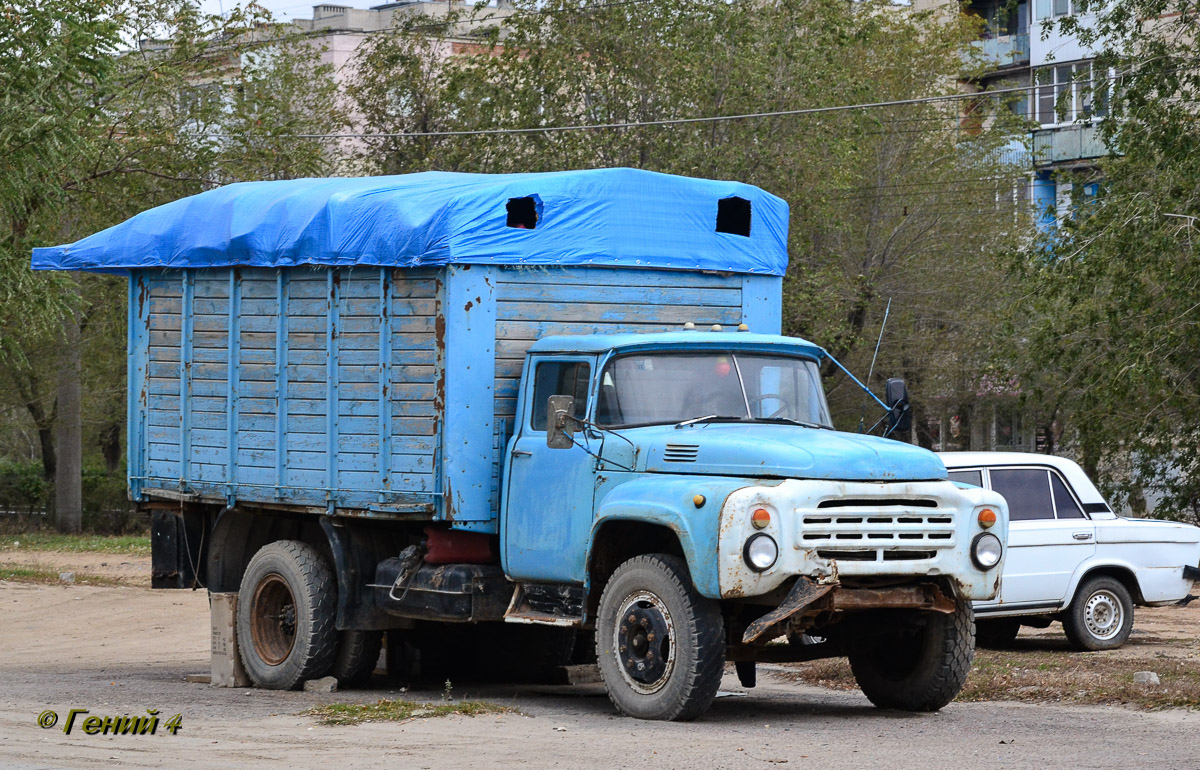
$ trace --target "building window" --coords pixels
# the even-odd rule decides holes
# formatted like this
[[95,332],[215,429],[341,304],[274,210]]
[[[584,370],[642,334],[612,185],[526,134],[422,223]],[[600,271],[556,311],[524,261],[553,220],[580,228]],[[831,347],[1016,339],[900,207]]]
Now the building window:
[[1094,117],[1101,117],[1107,114],[1107,83],[1100,70],[1094,70],[1091,62],[1070,63],[1037,68],[1034,73],[1033,119],[1041,125],[1048,126],[1069,123]]
[[1076,10],[1075,3],[1071,0],[1036,0],[1035,12],[1037,20],[1045,20],[1064,16],[1074,14]]

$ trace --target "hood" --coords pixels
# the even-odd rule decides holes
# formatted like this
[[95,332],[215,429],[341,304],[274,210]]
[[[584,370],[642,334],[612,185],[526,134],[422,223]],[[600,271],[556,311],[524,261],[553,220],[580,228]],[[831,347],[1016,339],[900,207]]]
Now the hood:
[[946,479],[946,468],[934,453],[912,445],[890,439],[789,425],[762,423],[733,424],[710,423],[679,428],[664,426],[623,432],[639,445],[646,459],[646,470],[652,472],[864,481],[905,481]]

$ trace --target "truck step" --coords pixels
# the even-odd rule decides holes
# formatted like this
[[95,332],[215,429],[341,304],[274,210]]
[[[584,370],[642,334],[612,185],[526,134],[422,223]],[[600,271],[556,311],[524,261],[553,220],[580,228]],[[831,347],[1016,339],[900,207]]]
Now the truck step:
[[518,584],[504,618],[505,622],[549,625],[563,627],[581,627],[583,622],[583,587],[570,584]]

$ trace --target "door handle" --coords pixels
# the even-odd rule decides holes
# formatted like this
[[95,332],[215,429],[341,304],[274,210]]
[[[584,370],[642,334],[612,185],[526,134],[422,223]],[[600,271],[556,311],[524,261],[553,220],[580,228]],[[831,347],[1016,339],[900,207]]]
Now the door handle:
[[1088,532],[1075,532],[1072,537],[1076,540],[1083,541],[1090,540],[1092,537],[1092,533]]
[[525,457],[532,456],[532,453],[524,450],[514,449],[511,453],[513,457]]

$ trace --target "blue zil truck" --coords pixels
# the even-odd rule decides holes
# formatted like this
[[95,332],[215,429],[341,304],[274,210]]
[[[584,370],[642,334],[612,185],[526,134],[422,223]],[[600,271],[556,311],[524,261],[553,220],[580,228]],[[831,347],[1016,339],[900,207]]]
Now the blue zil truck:
[[[389,663],[427,668],[463,660],[561,662],[593,636],[596,661],[613,704],[624,714],[653,719],[693,719],[711,705],[728,660],[746,686],[753,686],[756,662],[846,657],[863,692],[879,707],[938,710],[959,692],[975,649],[971,602],[996,595],[1007,527],[1006,504],[996,493],[953,484],[936,455],[900,441],[834,430],[820,380],[827,351],[803,339],[780,336],[788,220],[787,203],[753,186],[621,169],[497,176],[445,173],[232,184],[167,204],[70,245],[35,250],[34,268],[120,272],[128,275],[128,476],[130,497],[152,516],[154,585],[236,594],[236,645],[247,675],[260,688],[291,688],[327,674],[349,684],[371,676],[386,630]],[[902,428],[907,404],[902,383],[890,381],[887,425]]]

